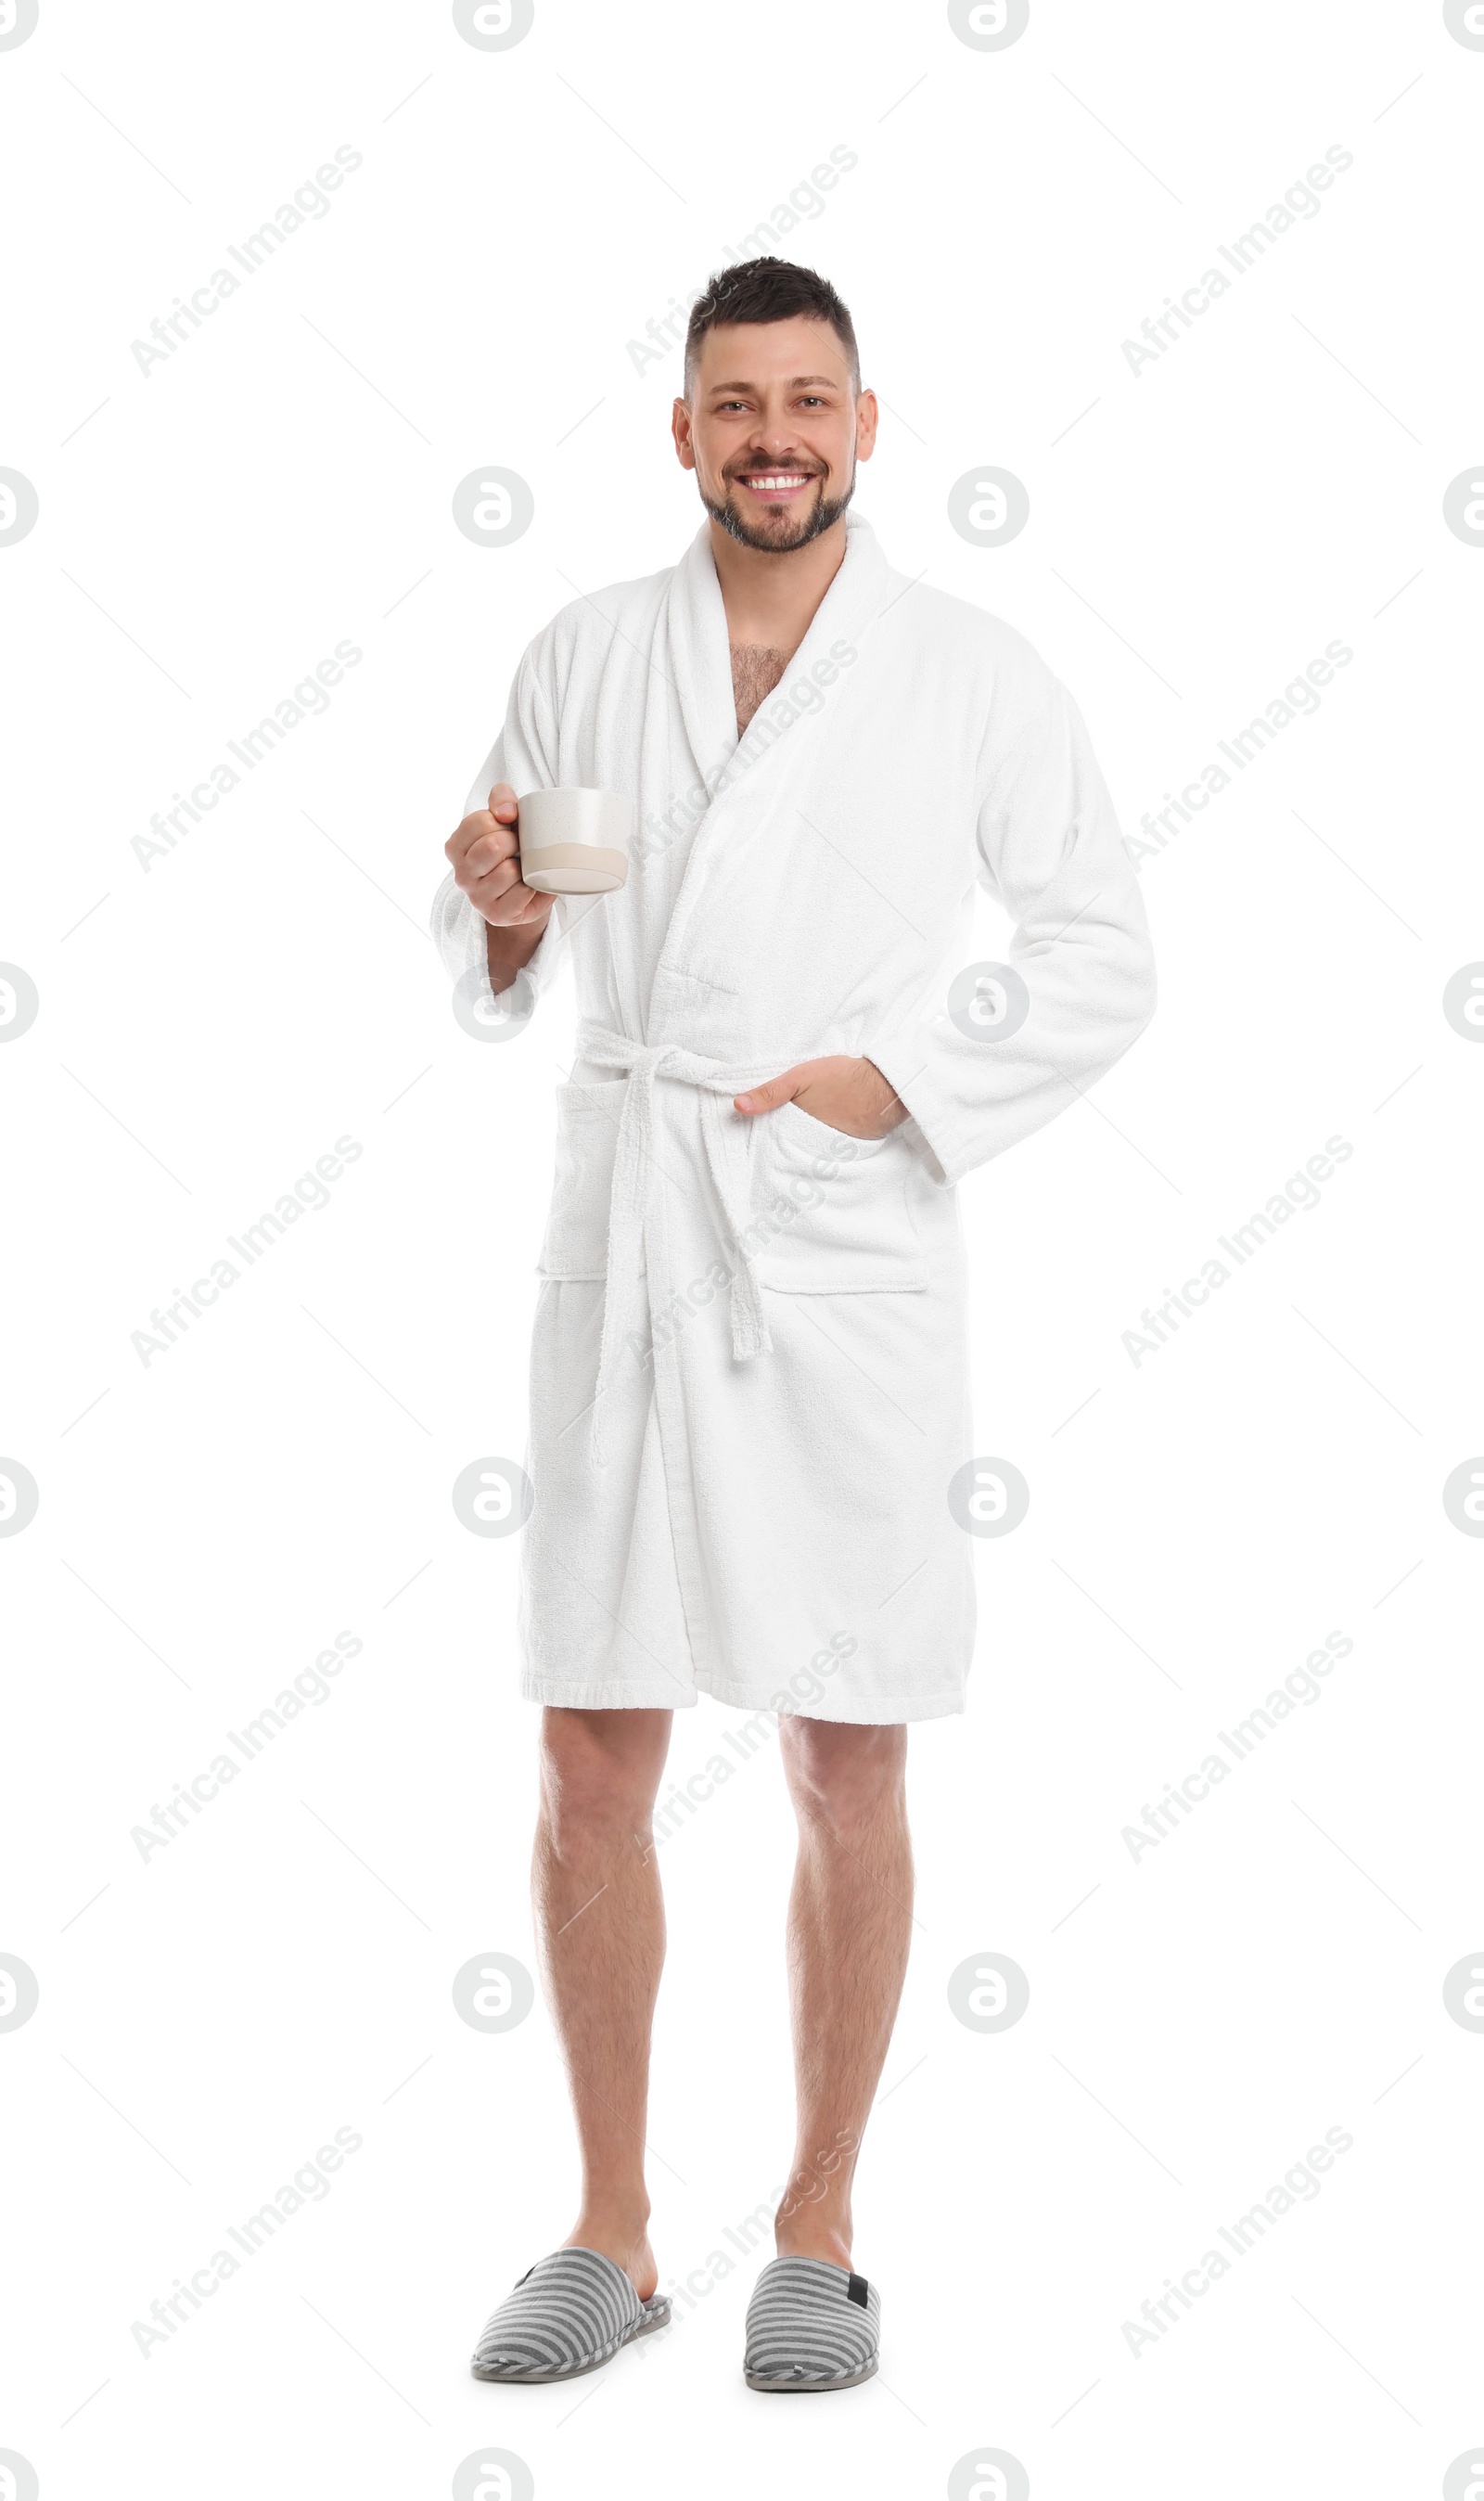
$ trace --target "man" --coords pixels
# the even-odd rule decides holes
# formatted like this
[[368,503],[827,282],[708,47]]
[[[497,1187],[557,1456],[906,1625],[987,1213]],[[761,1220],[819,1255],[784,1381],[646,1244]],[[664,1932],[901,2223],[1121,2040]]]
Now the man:
[[[650,1821],[675,1710],[706,1694],[748,1714],[774,1709],[800,1836],[787,1933],[798,2107],[791,2183],[747,2319],[745,2375],[753,2388],[803,2393],[856,2385],[876,2368],[879,2305],[852,2251],[851,2182],[905,1976],[913,1881],[903,1791],[907,1722],[962,1711],[974,1624],[971,1554],[947,1491],[972,1452],[956,1181],[1072,1104],[1134,1041],[1153,1010],[1150,955],[1139,891],[1078,712],[1023,638],[979,611],[896,575],[849,501],[878,429],[846,307],[813,272],[767,258],[723,271],[693,308],[673,439],[709,517],[678,567],[575,601],[528,648],[433,912],[445,963],[482,996],[528,1004],[570,953],[580,1011],[577,1064],[559,1094],[557,1165],[533,1343],[530,1469],[536,1494],[522,1557],[523,1692],[544,1705],[534,1887],[545,1987],[569,2074],[582,2160],[581,2209],[564,2247],[531,2270],[487,2325],[474,2366],[486,2379],[565,2378],[664,2321],[643,2163],[648,2051],[664,1932]],[[517,793],[567,784],[629,793],[640,832],[622,890],[554,904],[519,881]],[[1013,961],[966,1014],[948,992],[966,958],[976,879],[1016,919]]]

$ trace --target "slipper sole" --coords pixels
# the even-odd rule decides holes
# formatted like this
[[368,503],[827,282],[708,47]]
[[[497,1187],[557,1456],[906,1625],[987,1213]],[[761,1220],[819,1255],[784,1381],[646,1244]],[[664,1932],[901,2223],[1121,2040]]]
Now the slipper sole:
[[583,2376],[602,2368],[630,2343],[670,2323],[672,2306],[668,2296],[657,2296],[610,2350],[590,2360],[569,2368],[552,2371],[504,2371],[496,2369],[481,2369],[476,2364],[471,2364],[471,2376],[487,2384],[544,2384]]
[[768,2379],[744,2371],[746,2385],[759,2392],[774,2393],[829,2393],[862,2384],[876,2373],[877,2357],[874,2355],[864,2368],[843,2378],[822,2381]]

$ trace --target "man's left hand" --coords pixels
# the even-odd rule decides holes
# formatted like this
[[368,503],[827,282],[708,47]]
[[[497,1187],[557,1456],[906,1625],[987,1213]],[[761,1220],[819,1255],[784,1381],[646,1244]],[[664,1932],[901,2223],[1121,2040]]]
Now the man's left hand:
[[882,1137],[907,1117],[907,1109],[878,1068],[870,1059],[841,1055],[808,1060],[734,1098],[736,1109],[746,1117],[772,1111],[792,1100],[812,1118],[850,1137],[872,1139]]

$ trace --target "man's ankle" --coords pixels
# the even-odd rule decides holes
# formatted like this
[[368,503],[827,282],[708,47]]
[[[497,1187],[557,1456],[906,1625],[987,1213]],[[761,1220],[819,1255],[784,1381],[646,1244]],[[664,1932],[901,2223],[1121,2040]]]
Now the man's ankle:
[[[646,2199],[634,2206],[598,2208],[585,2206],[568,2236],[566,2245],[594,2250],[607,2256],[636,2279],[653,2277],[654,2269],[648,2237],[649,2207]],[[652,2283],[645,2283],[643,2298],[654,2288]]]
[[813,2257],[848,2269],[852,2266],[852,2227],[849,2214],[819,2207],[800,2207],[788,2213],[786,2200],[775,2218],[775,2231],[777,2255]]

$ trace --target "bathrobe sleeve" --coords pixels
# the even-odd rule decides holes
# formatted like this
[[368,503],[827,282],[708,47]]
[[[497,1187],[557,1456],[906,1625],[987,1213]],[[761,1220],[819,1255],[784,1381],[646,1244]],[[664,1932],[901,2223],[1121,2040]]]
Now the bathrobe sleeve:
[[[464,804],[464,816],[484,808],[493,784],[506,781],[519,795],[559,783],[557,729],[551,681],[553,631],[549,627],[526,650],[512,683],[504,725],[476,777]],[[451,980],[475,973],[476,1007],[491,1002],[484,920],[455,884],[451,868],[435,894],[430,919],[431,934]],[[546,987],[559,970],[565,937],[594,898],[557,897],[537,947],[522,971],[538,993]]]
[[958,965],[943,966],[863,1053],[882,1069],[912,1116],[938,1178],[948,1184],[1040,1127],[1072,1103],[1129,1049],[1154,1013],[1153,956],[1138,882],[1083,721],[1071,696],[1030,647],[1019,646],[998,670],[979,783],[975,834],[978,882],[1003,904],[1016,924],[1008,959],[1029,991],[1029,1012],[1004,1039],[958,1027],[949,1011],[948,988]]

